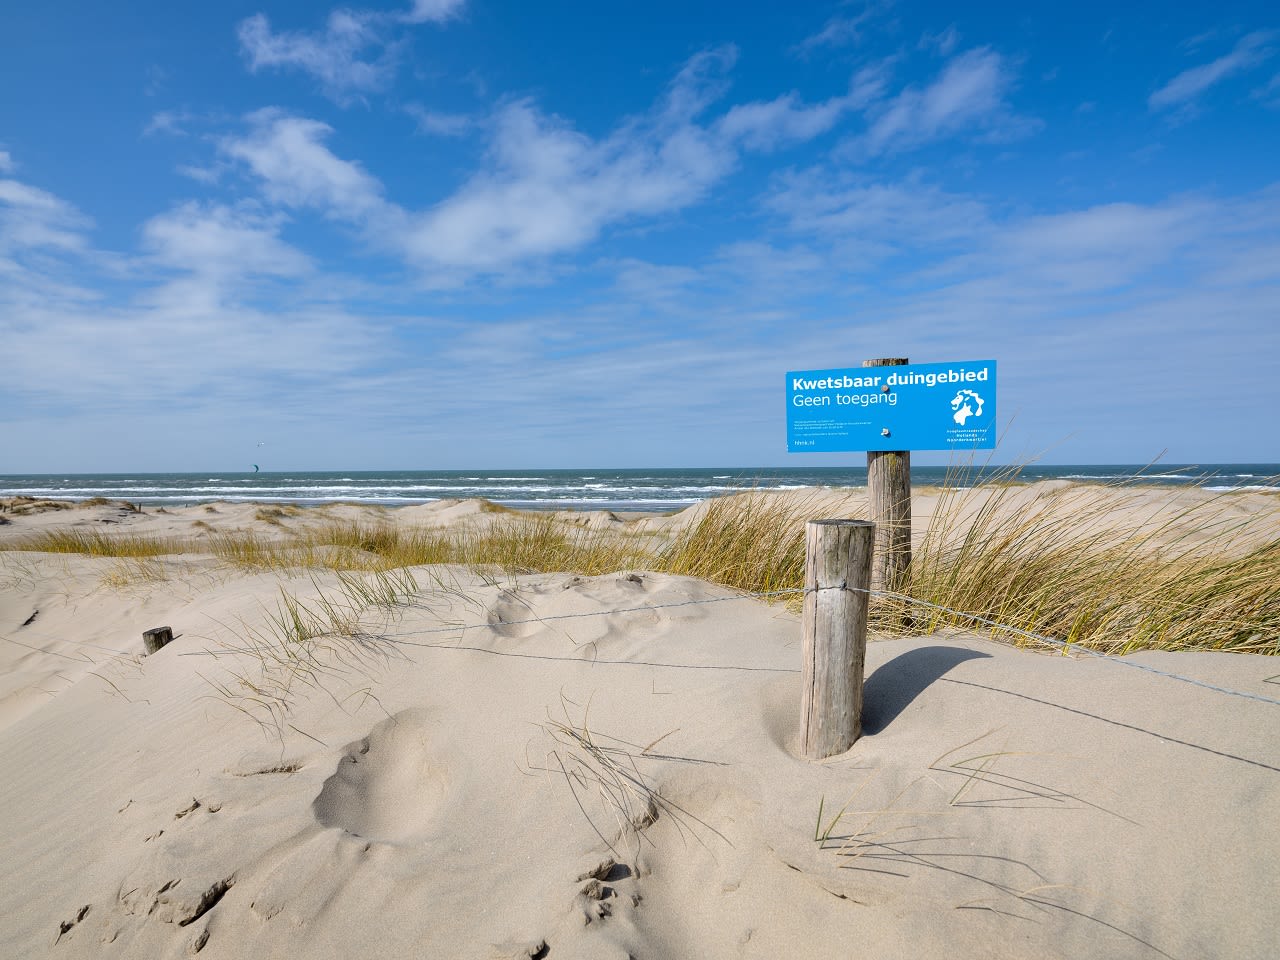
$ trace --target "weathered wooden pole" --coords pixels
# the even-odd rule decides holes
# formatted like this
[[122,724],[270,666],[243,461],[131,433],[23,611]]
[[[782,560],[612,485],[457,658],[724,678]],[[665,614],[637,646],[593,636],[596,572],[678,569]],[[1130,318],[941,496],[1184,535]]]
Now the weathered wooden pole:
[[[867,461],[870,516],[876,525],[875,561],[871,579],[872,589],[899,592],[906,587],[908,570],[911,560],[911,510],[910,451],[867,451]],[[863,361],[863,367],[906,365],[909,361],[905,358],[888,358]]]
[[145,652],[152,655],[174,639],[170,626],[164,626],[145,631],[143,635]]
[[871,522],[855,520],[818,520],[806,524],[806,578],[802,620],[803,652],[801,751],[808,759],[821,759],[846,752],[860,736],[868,604],[875,526]]

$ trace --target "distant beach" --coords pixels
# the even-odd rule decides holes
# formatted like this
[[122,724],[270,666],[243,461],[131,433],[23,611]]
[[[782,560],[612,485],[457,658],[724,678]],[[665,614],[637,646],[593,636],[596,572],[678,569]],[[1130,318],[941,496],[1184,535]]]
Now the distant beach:
[[[807,468],[801,466],[781,468],[724,467],[643,469],[451,470],[299,472],[295,471],[95,474],[0,475],[0,497],[24,496],[75,500],[103,497],[151,506],[184,506],[216,501],[289,503],[303,506],[337,502],[405,506],[450,499],[482,499],[525,510],[598,509],[626,512],[679,510],[706,499],[755,489],[784,491],[816,487],[865,488],[865,466]],[[1200,484],[1213,491],[1280,490],[1280,463],[1256,464],[1144,465],[1029,465],[1018,468],[1017,481],[1064,480],[1086,483],[1114,483],[1128,480],[1145,485],[1183,486]],[[912,465],[913,486],[967,485],[1008,473],[1011,468],[998,466],[968,468]]]

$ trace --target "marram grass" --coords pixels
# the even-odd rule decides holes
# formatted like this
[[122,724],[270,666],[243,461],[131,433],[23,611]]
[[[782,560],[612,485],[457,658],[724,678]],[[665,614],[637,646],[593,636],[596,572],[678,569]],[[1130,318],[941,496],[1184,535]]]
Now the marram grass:
[[[1130,491],[1115,487],[1053,487],[1033,496],[1027,487],[979,487],[944,494],[933,523],[914,552],[906,595],[1063,642],[1121,654],[1140,649],[1213,649],[1280,654],[1280,515],[1274,510],[1244,517],[1235,512],[1229,495],[1175,499],[1141,514],[1141,504],[1123,502]],[[989,631],[977,621],[916,605],[914,629],[930,630],[947,623]]]
[[763,592],[803,587],[805,568],[805,522],[810,519],[821,519],[820,510],[814,504],[772,494],[756,492],[741,496],[710,501],[701,517],[674,538],[673,542],[656,552],[652,568],[663,572],[696,577],[751,592]]
[[72,529],[52,531],[16,539],[0,546],[0,550],[86,555],[96,557],[131,558],[155,557],[192,551],[192,543],[181,538],[123,534],[114,535],[98,530],[85,531]]
[[[1126,486],[1019,485],[1013,472],[990,482],[962,488],[963,476],[941,493],[929,528],[918,535],[904,595],[957,613],[911,603],[910,631],[926,633],[952,624],[1024,644],[1018,634],[981,624],[974,616],[1063,642],[1121,654],[1140,649],[1204,649],[1280,654],[1280,507],[1243,515],[1230,495],[1160,496],[1147,487],[1137,499]],[[296,527],[286,538],[238,531],[183,539],[62,530],[12,541],[4,549],[138,559],[190,552],[209,553],[243,569],[308,569],[379,573],[441,563],[512,573],[561,572],[589,575],[640,569],[697,577],[753,593],[800,588],[804,578],[804,521],[819,518],[819,506],[792,498],[758,492],[711,501],[685,529],[672,534],[639,533],[628,523],[618,528],[581,526],[547,513],[492,512],[483,523],[446,529],[401,527],[385,522],[331,521]],[[873,627],[894,632],[903,604],[879,597],[872,605]],[[134,578],[157,579],[159,570],[138,568]]]

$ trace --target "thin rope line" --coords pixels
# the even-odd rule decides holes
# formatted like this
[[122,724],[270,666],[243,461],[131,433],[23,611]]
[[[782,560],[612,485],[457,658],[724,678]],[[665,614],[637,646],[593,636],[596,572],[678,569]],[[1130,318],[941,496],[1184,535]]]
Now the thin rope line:
[[[391,633],[377,633],[375,639],[388,641],[398,645],[425,648],[466,650],[532,659],[562,660],[576,662],[615,664],[630,664],[692,669],[707,669],[799,673],[795,669],[734,666],[674,664],[653,662],[593,659],[589,660],[573,657],[559,657],[512,653],[456,644],[416,643],[401,638],[441,634],[464,633],[469,630],[545,623],[549,621],[605,616],[621,613],[641,612],[694,605],[805,593],[804,587],[778,590],[736,594],[723,597],[700,599],[579,613],[551,615],[520,620],[500,620],[496,623],[458,624],[442,627]],[[255,654],[255,650],[235,647],[223,647],[217,650],[182,651],[177,656],[217,656],[227,653]]]
[[1088,647],[1045,636],[1023,629],[1000,623],[978,615],[954,610],[947,607],[893,592],[864,590],[860,588],[850,587],[846,589],[900,600],[919,606],[937,610],[1066,650],[1077,651],[1095,658],[1207,689],[1216,692],[1273,705],[1280,706],[1280,700],[1261,695],[1218,686],[1198,679],[1166,671],[1094,650]]
[[[127,657],[135,655],[128,651],[123,651],[98,645],[90,642],[64,637],[54,637],[53,642],[67,643],[87,647],[120,657]],[[36,652],[84,662],[57,651],[33,646],[7,636],[0,636],[1,639]]]
[[1131,724],[1026,694],[974,682],[943,676],[938,679],[945,682],[994,692],[1040,704],[1141,733],[1218,756],[1256,766],[1279,773],[1280,768],[1262,762],[1191,742]]
[[[898,593],[849,586],[847,582],[830,586],[741,593],[728,596],[569,614],[557,614],[518,620],[500,620],[496,623],[464,624],[377,635],[381,639],[408,646],[493,652],[482,648],[445,644],[415,643],[400,638],[462,632],[473,629],[540,624],[548,622],[673,608],[750,599],[812,593],[828,590],[841,590],[888,598],[939,611],[1061,649],[1080,652],[1091,657],[1227,695],[1279,706],[1280,700],[1249,692],[1235,690],[1135,662],[983,617]],[[666,664],[654,663],[645,665],[678,667],[694,669],[732,669],[781,672],[768,668]],[[629,664],[642,662],[604,660],[582,661],[577,658],[562,658],[568,660],[614,664]],[[213,650],[182,652],[179,656],[217,655]],[[505,654],[533,659],[561,659],[533,655]],[[252,652],[225,648],[223,652]]]
[[731,596],[646,605],[603,611],[591,611],[579,613],[549,615],[520,620],[501,620],[476,624],[464,624],[448,627],[382,634],[386,638],[390,638],[462,631],[487,627],[503,627],[544,623],[550,621],[606,616],[620,613],[643,612],[695,605],[716,603],[747,599],[798,594],[806,592],[804,588],[792,588],[780,590],[736,594]]
[[641,666],[697,670],[710,670],[779,673],[800,673],[800,669],[790,668],[776,668],[735,665],[706,665],[643,661],[544,655],[495,650],[489,648],[445,643],[417,643],[401,640],[398,644],[421,648],[470,651],[495,656],[539,660],[577,663],[591,665],[595,664]]

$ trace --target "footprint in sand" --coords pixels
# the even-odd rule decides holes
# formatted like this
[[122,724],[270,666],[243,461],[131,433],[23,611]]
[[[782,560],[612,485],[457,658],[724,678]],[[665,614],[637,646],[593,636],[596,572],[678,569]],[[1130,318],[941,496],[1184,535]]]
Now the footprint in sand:
[[328,827],[337,827],[365,839],[396,843],[413,841],[426,835],[444,798],[447,780],[440,758],[444,755],[439,727],[426,710],[414,709],[401,712],[374,727],[366,738],[349,745],[334,774],[327,779],[312,805],[317,822]]
[[487,622],[490,628],[500,636],[518,639],[528,637],[544,629],[537,621],[537,615],[528,601],[509,591],[503,591],[497,600],[488,610]]
[[[147,840],[159,840],[149,845],[145,854],[122,877],[112,902],[105,905],[92,932],[103,944],[120,940],[126,947],[131,944],[140,956],[146,949],[142,944],[168,939],[170,935],[162,931],[169,925],[176,929],[189,927],[215,909],[236,882],[235,869],[217,851],[220,844],[214,843],[206,850],[199,835],[209,828],[205,825],[160,832]],[[190,938],[190,948],[194,952],[203,948],[208,939],[207,927]],[[174,817],[192,819],[190,815],[202,807],[198,803],[177,813]]]

